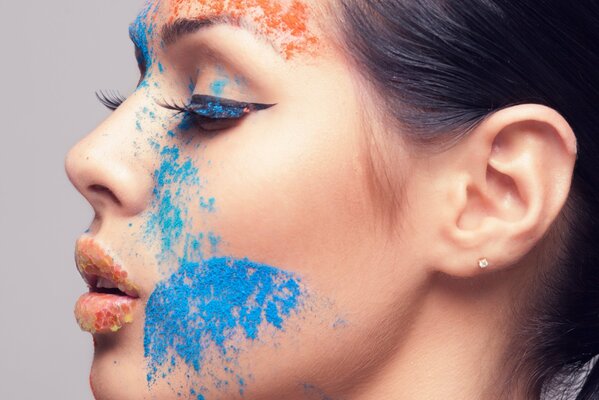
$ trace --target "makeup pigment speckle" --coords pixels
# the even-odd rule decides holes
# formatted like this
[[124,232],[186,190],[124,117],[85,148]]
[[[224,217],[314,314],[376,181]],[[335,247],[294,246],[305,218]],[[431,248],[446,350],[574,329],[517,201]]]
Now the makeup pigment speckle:
[[[160,161],[154,173],[153,206],[146,216],[144,227],[144,240],[151,245],[158,244],[159,252],[155,255],[159,265],[167,266],[168,276],[156,286],[147,303],[144,330],[144,354],[148,363],[147,379],[150,386],[159,379],[169,380],[169,375],[186,367],[196,375],[212,381],[212,387],[222,390],[237,390],[242,395],[251,375],[248,371],[238,371],[235,358],[249,344],[240,342],[240,337],[249,342],[261,340],[259,333],[263,327],[284,331],[286,319],[299,311],[306,295],[299,276],[274,267],[246,259],[218,256],[223,239],[216,231],[201,232],[195,231],[192,216],[203,213],[215,215],[218,205],[217,198],[203,195],[203,182],[200,171],[191,157],[183,155],[182,142],[160,147],[156,138],[149,138],[148,143]],[[208,349],[214,349],[223,359],[215,365],[229,365],[221,371],[227,378],[215,378],[214,364],[206,364],[205,354]],[[191,384],[197,398],[207,395],[209,389]],[[179,134],[174,130],[167,130],[163,137],[176,138]],[[143,117],[152,119],[150,110],[142,110]]]
[[[253,380],[252,371],[242,369],[236,360],[250,345],[268,343],[276,346],[271,336],[264,336],[262,332],[284,332],[288,320],[302,311],[309,298],[307,289],[299,275],[276,267],[245,258],[235,258],[223,253],[227,243],[215,227],[202,231],[204,217],[209,216],[218,222],[219,200],[204,190],[207,184],[199,166],[202,159],[201,147],[196,154],[188,152],[194,131],[193,119],[183,116],[166,115],[164,110],[153,107],[139,109],[135,123],[135,133],[145,136],[147,147],[158,159],[154,172],[151,209],[145,213],[142,227],[144,244],[155,251],[155,258],[163,277],[149,297],[145,312],[143,347],[147,366],[147,381],[150,388],[159,380],[164,381],[182,398],[206,399],[218,397],[218,392],[235,390],[243,396],[248,383]],[[277,42],[284,57],[289,58],[301,52],[309,52],[317,42],[307,27],[309,11],[300,1],[290,1],[288,7],[277,8],[273,1],[230,1],[228,10],[216,8],[223,2],[193,1],[185,2],[174,0],[175,9],[168,18],[196,18],[207,15],[216,16],[225,11],[237,21],[254,16],[260,34],[268,35]],[[163,79],[174,71],[157,60],[156,38],[165,20],[157,15],[164,2],[150,0],[130,29],[130,33],[139,50],[139,62],[146,70],[136,93],[147,98],[144,104],[154,104],[158,86],[156,79]],[[196,90],[215,96],[222,96],[231,82],[225,72],[221,71],[212,81],[197,88],[193,77],[182,82],[191,96]],[[238,117],[250,110],[226,106],[220,101],[212,99],[203,110],[206,117]],[[170,381],[172,374],[187,370],[188,386]],[[232,75],[235,85],[246,84],[244,76]]]
[[[282,330],[284,319],[297,310],[301,303],[302,291],[299,277],[267,265],[256,263],[246,259],[235,259],[227,257],[220,257],[194,262],[183,260],[177,272],[157,286],[147,304],[144,337],[145,356],[150,359],[149,382],[153,381],[159,371],[168,371],[181,360],[197,372],[201,371],[206,350],[211,346],[215,347],[224,361],[230,362],[240,350],[233,338],[240,333],[247,339],[257,340],[260,326],[266,324]],[[230,370],[231,379],[235,377],[234,371]]]

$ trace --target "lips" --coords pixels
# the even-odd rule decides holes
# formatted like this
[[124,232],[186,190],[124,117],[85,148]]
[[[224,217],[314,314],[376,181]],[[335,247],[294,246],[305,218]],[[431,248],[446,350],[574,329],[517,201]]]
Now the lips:
[[126,324],[133,323],[134,311],[139,301],[138,289],[128,278],[128,274],[92,237],[83,237],[77,241],[75,258],[78,270],[88,285],[90,291],[79,298],[75,307],[75,316],[82,330],[92,333],[106,333],[117,332]]

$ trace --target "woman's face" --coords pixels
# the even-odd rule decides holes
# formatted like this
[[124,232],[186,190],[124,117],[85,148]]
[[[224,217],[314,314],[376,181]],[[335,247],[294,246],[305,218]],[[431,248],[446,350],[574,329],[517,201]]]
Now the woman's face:
[[[400,330],[395,328],[414,279],[399,266],[374,200],[368,147],[369,121],[364,118],[361,93],[345,59],[329,45],[314,14],[315,3],[299,1],[150,1],[131,28],[143,76],[136,91],[105,121],[71,150],[66,161],[68,176],[96,210],[91,227],[77,243],[78,266],[90,284],[92,291],[78,302],[76,312],[82,328],[94,333],[95,353],[90,382],[98,399],[184,398],[213,399],[319,399],[348,390],[358,377],[380,366]],[[245,104],[223,102],[220,97]],[[120,285],[120,290],[103,288]]]

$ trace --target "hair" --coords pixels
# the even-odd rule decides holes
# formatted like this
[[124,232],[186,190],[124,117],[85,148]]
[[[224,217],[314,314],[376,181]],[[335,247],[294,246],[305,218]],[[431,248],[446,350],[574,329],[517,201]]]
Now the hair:
[[356,69],[385,105],[384,114],[392,117],[410,142],[431,151],[441,151],[458,143],[490,114],[503,108],[524,103],[542,104],[555,109],[567,120],[577,137],[578,151],[569,198],[552,229],[561,228],[556,237],[560,250],[551,257],[551,278],[541,277],[535,281],[535,301],[526,315],[519,315],[510,352],[515,366],[504,383],[507,393],[522,379],[527,397],[561,394],[561,399],[575,391],[578,400],[599,398],[599,365],[594,357],[599,353],[599,206],[599,113],[596,109],[599,103],[599,1],[583,0],[572,2],[561,0],[335,0],[342,44]]

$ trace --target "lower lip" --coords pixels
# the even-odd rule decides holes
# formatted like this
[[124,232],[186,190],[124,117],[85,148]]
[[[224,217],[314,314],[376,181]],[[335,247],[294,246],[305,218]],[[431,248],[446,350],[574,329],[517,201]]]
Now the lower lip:
[[126,296],[100,293],[86,293],[79,298],[75,307],[75,317],[82,330],[92,333],[113,333],[119,331],[124,325],[133,322],[133,312],[139,299]]

